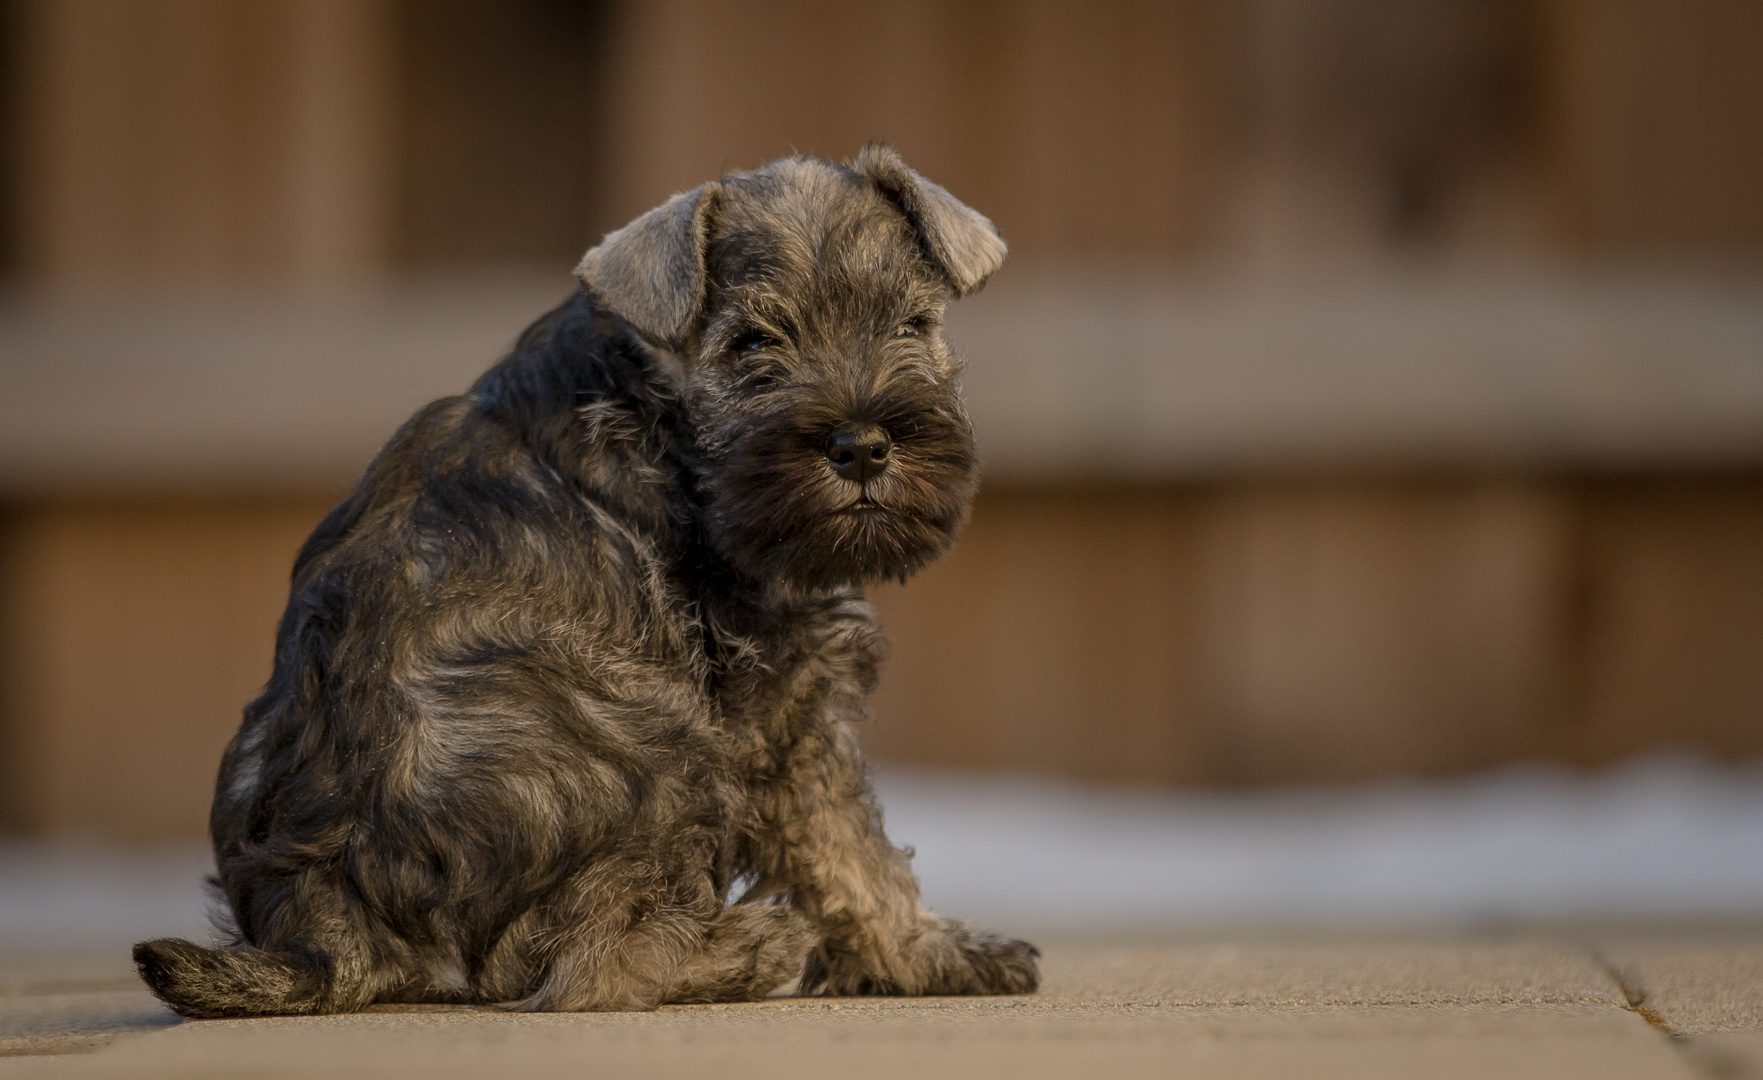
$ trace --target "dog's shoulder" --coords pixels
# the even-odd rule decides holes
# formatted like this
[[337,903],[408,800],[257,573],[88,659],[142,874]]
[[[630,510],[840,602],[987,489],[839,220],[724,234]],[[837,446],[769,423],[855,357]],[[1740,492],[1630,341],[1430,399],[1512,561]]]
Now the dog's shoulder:
[[530,326],[506,357],[484,374],[466,394],[439,399],[419,410],[394,435],[366,469],[354,492],[325,519],[303,549],[296,571],[357,552],[355,557],[407,556],[411,550],[464,547],[493,552],[508,543],[541,535],[573,536],[634,530],[656,541],[677,527],[683,497],[677,448],[679,425],[664,391],[656,387],[634,336],[617,320],[596,311],[580,291]]

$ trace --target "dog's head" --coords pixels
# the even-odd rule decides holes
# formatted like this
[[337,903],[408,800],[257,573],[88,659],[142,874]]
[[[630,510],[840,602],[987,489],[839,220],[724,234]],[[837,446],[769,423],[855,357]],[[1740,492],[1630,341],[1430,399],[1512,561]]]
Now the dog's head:
[[1002,262],[1007,248],[990,221],[912,171],[889,149],[871,146],[848,169],[813,158],[790,158],[683,193],[610,235],[583,259],[577,274],[597,299],[657,344],[684,358],[684,404],[698,440],[709,529],[721,553],[748,574],[814,588],[907,575],[946,550],[965,518],[977,477],[972,431],[956,384],[960,367],[940,335],[947,300],[973,292]]

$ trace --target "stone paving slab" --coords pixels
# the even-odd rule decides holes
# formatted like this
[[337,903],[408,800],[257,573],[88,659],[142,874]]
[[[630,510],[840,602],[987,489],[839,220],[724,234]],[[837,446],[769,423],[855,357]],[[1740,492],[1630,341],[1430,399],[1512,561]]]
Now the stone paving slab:
[[[0,957],[0,1077],[587,1076],[612,1078],[709,1074],[722,1078],[864,1077],[1220,1076],[1423,1077],[1763,1077],[1763,1027],[1744,1003],[1757,987],[1742,964],[1763,931],[1700,932],[1384,934],[1258,932],[1043,939],[1045,986],[1042,994],[1010,998],[876,999],[775,999],[753,1004],[670,1008],[647,1014],[521,1016],[490,1009],[385,1006],[358,1016],[180,1023],[134,984],[123,957]],[[1706,1013],[1709,1033],[1674,1037],[1629,1006],[1622,980],[1652,976],[1660,1005],[1691,1027]]]
[[106,1044],[120,1035],[177,1025],[178,1020],[144,990],[131,988],[120,990],[72,992],[65,991],[0,998],[0,1055],[78,1052]]
[[21,1055],[73,1053],[97,1048],[126,1033],[175,1025],[178,1020],[144,989],[122,950],[109,949],[99,952],[20,953],[16,951],[0,952],[0,1058]]
[[963,1005],[927,1000],[901,1008],[769,1002],[746,1006],[667,1010],[637,1017],[587,1015],[516,1017],[479,1011],[378,1013],[352,1017],[188,1023],[157,1033],[129,1037],[87,1056],[2,1060],[0,1076],[85,1077],[523,1076],[783,1078],[799,1076],[1017,1078],[1095,1076],[1342,1077],[1695,1077],[1691,1062],[1656,1031],[1615,1007],[1456,1006],[1417,1011],[1384,1007],[1305,1008],[1280,1017],[1227,1007],[1159,1007],[1121,1023],[1116,1016],[1054,1018],[1018,1002]]
[[1042,939],[1048,998],[1076,1003],[1122,1003],[1280,1007],[1302,1005],[1486,1004],[1502,1003],[1626,1005],[1622,989],[1588,949],[1551,936],[1264,934],[1178,941],[1128,940],[1102,945]]
[[1717,928],[1614,931],[1591,935],[1590,940],[1621,980],[1635,1004],[1652,1012],[1675,1033],[1694,1035],[1763,1032],[1763,928]]
[[1706,1035],[1683,1039],[1681,1047],[1686,1056],[1702,1076],[1715,1080],[1763,1080],[1763,1032],[1748,1032]]
[[21,952],[0,950],[0,998],[61,991],[76,991],[135,988],[140,985],[125,944],[94,951]]
[[[1355,899],[1323,930],[1298,931],[1262,911],[1263,923],[1146,922],[1142,933],[1125,932],[1125,917],[1076,916],[1052,907],[977,920],[1034,939],[1045,951],[1043,994],[1001,999],[776,999],[748,1005],[670,1009],[642,1015],[516,1016],[493,1010],[383,1008],[362,1016],[181,1023],[143,991],[127,958],[129,941],[174,930],[200,935],[198,869],[182,865],[159,877],[181,883],[155,892],[152,862],[126,861],[107,879],[91,858],[35,859],[0,851],[0,1080],[10,1077],[625,1076],[807,1076],[1055,1076],[1627,1077],[1763,1078],[1763,920],[1592,923],[1586,913],[1560,922],[1412,923],[1370,932],[1375,912]],[[1690,875],[1684,888],[1713,912],[1738,893],[1696,893],[1713,877]],[[965,871],[972,881],[989,881],[992,870],[982,863]],[[1161,896],[1159,879],[1134,885],[1146,896]],[[932,873],[944,889],[960,880]]]

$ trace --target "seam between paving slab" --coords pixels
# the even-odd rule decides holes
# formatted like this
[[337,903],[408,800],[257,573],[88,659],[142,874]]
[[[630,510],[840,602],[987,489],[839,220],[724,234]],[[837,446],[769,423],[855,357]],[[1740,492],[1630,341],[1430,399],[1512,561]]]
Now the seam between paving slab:
[[1656,1010],[1646,1005],[1647,995],[1645,988],[1632,981],[1626,972],[1608,958],[1595,946],[1587,944],[1582,946],[1591,958],[1615,984],[1622,995],[1626,1010],[1634,1013],[1654,1028],[1673,1038],[1685,1038],[1684,1034],[1675,1030],[1664,1016]]
[[1646,989],[1633,980],[1622,968],[1608,959],[1597,947],[1587,944],[1582,946],[1620,990],[1626,1003],[1625,1010],[1634,1013],[1652,1028],[1661,1033],[1680,1054],[1688,1069],[1714,1080],[1726,1080],[1751,1074],[1749,1063],[1740,1061],[1707,1046],[1703,1040],[1676,1030],[1662,1013],[1646,1005],[1648,995]]

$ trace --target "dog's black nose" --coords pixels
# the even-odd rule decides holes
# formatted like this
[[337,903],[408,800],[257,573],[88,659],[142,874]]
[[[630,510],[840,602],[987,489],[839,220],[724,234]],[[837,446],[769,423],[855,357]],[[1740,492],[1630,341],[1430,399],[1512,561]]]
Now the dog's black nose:
[[835,429],[827,448],[827,458],[833,469],[843,479],[861,484],[885,471],[891,459],[893,446],[890,439],[880,427],[872,424],[852,423]]

